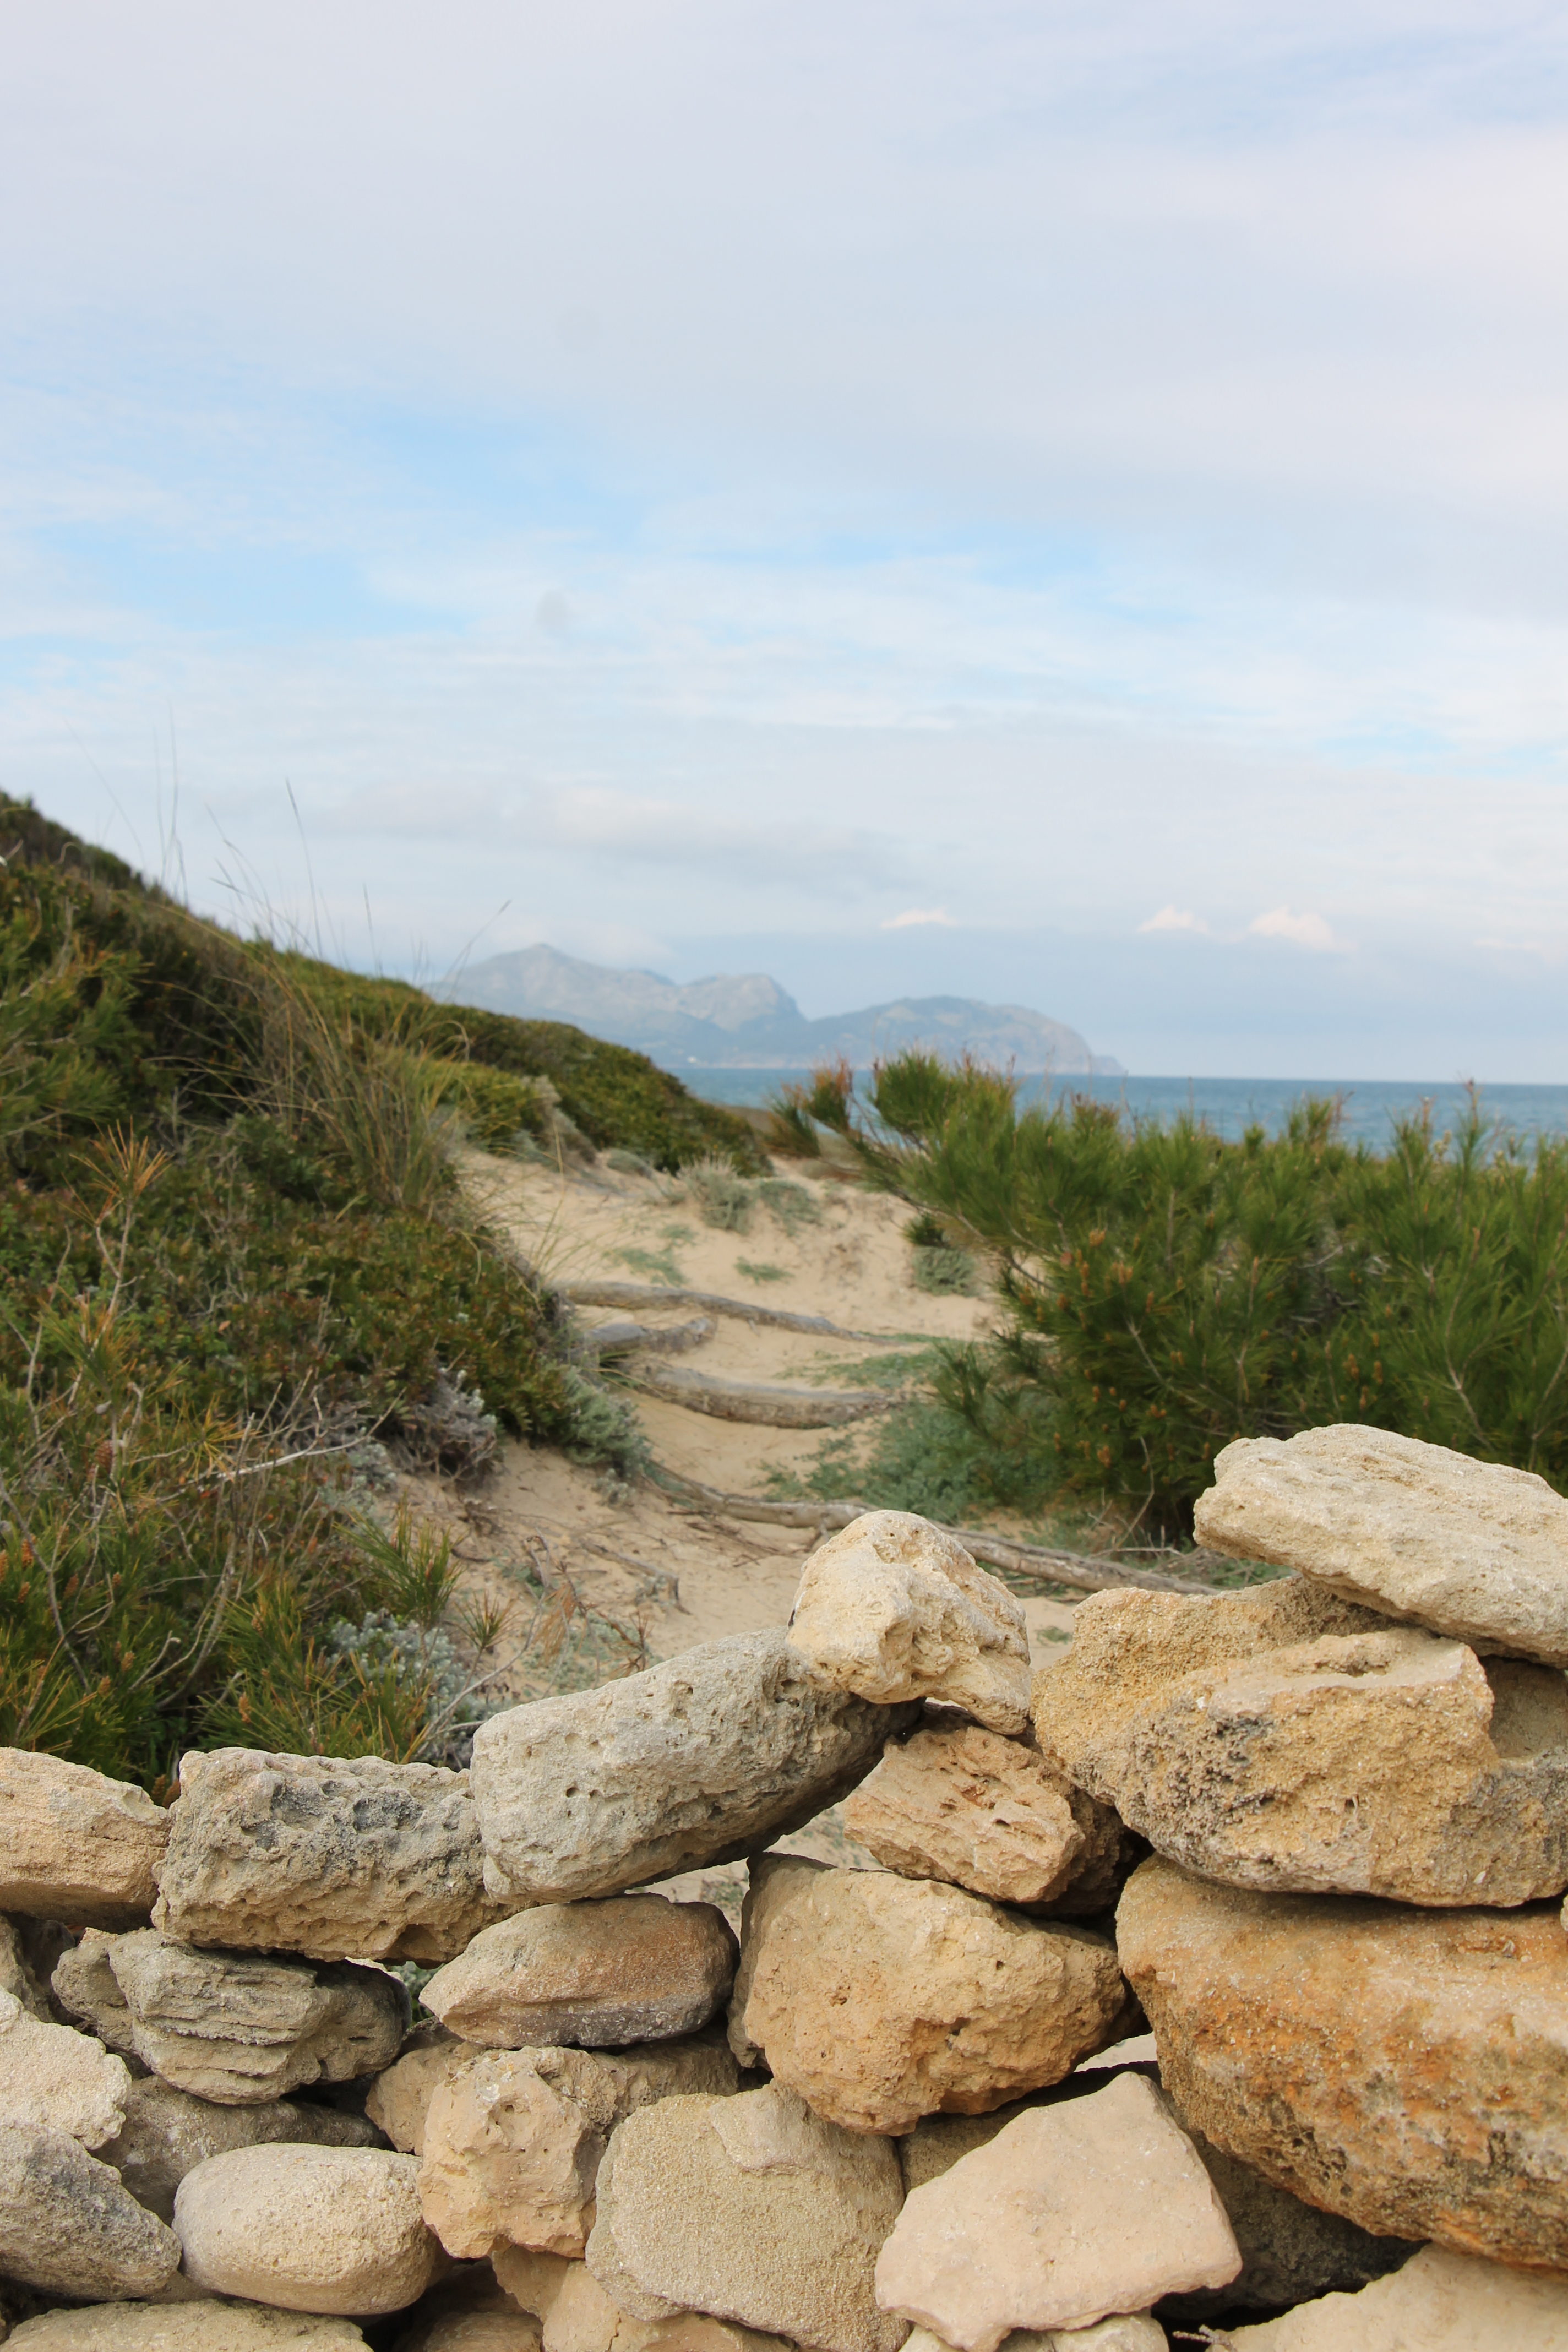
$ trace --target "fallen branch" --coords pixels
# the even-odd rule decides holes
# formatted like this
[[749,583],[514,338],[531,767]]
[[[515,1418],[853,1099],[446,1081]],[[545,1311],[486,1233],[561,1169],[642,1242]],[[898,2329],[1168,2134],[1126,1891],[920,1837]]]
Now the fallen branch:
[[638,1364],[635,1371],[625,1374],[627,1385],[713,1417],[785,1429],[834,1428],[886,1412],[900,1401],[897,1393],[879,1390],[859,1391],[811,1390],[765,1384],[735,1382],[656,1360]]
[[758,1325],[861,1342],[891,1345],[921,1340],[928,1335],[857,1331],[840,1327],[823,1317],[772,1307],[683,1286],[647,1286],[613,1280],[591,1280],[561,1286],[563,1295],[574,1305],[641,1308],[675,1306],[693,1307],[709,1314],[724,1315]]

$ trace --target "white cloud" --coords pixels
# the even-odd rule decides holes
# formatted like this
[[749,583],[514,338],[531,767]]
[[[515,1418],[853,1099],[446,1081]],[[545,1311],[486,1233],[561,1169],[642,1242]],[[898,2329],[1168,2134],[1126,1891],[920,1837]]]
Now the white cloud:
[[1294,912],[1286,906],[1281,906],[1254,918],[1247,927],[1249,935],[1284,940],[1313,952],[1337,954],[1352,952],[1351,943],[1338,937],[1323,916],[1312,911]]
[[956,928],[955,919],[943,909],[913,908],[884,919],[879,927],[884,930],[896,930],[926,926]]
[[1189,910],[1180,909],[1173,904],[1168,904],[1138,926],[1140,933],[1177,932],[1208,934],[1210,927],[1205,920]]

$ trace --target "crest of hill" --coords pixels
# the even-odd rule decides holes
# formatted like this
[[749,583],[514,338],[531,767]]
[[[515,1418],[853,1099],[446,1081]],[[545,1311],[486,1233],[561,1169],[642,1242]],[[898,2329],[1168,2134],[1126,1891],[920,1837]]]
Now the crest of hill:
[[778,982],[765,974],[715,975],[682,986],[649,971],[605,968],[542,945],[477,962],[438,992],[520,1019],[568,1019],[598,1036],[680,1066],[786,1069],[843,1059],[858,1067],[919,1045],[951,1058],[966,1053],[1028,1073],[1121,1075],[1122,1066],[1112,1057],[1095,1054],[1079,1032],[1030,1008],[951,996],[905,998],[811,1021]]

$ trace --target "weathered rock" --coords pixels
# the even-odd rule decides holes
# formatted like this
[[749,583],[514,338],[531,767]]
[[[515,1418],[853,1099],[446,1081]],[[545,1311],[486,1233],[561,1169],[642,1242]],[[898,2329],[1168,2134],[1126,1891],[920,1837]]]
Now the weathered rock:
[[1208,1600],[1130,1591],[1097,1594],[1079,1605],[1071,1649],[1036,1677],[1033,1715],[1042,1748],[1170,1858],[1211,1879],[1274,1891],[1373,1894],[1423,1905],[1519,1904],[1568,1886],[1568,1685],[1561,1672],[1507,1659],[1483,1665],[1471,1650],[1414,1627],[1395,1624],[1298,1578]]
[[841,2133],[777,2084],[731,2099],[676,2096],[639,2111],[618,2127],[599,2176],[597,2215],[586,2252],[589,2269],[620,2308],[650,2321],[700,2311],[826,2352],[897,2352],[907,2330],[876,2309],[872,2277],[877,2251],[897,2214],[902,2195],[896,2158],[889,2141]]
[[466,1774],[431,1766],[289,1755],[231,1748],[183,1758],[173,1834],[159,1876],[154,1924],[173,1938],[202,1947],[289,1951],[317,1958],[449,1959],[500,1912],[484,1895],[478,1823]]
[[1125,1997],[1121,1973],[1111,1947],[1071,1924],[1033,1921],[952,1887],[873,1872],[832,1869],[795,1878],[773,1905],[744,1923],[743,1932],[755,1948],[740,2027],[742,2044],[761,2048],[777,2079],[800,2094],[820,2116],[854,2131],[900,2134],[929,2112],[984,2112],[1064,2076],[1084,2053],[1109,2040]]
[[363,2316],[398,2310],[415,2302],[444,2267],[444,2256],[420,2214],[414,2158],[376,2149],[277,2145],[245,2148],[211,2157],[186,2174],[177,2191],[174,2225],[184,2250],[184,2272],[198,2287],[294,2310]]
[[376,2078],[365,2098],[365,2114],[398,2150],[417,2156],[423,2153],[425,2118],[436,2090],[475,2057],[475,2045],[434,2028]]
[[84,1932],[79,1942],[63,1952],[56,1965],[51,1982],[55,1999],[68,2014],[80,2020],[107,2048],[125,2057],[138,2059],[133,2023],[128,2003],[113,1972],[110,1955],[120,1937],[91,1927]]
[[170,1834],[170,1814],[139,1788],[108,1779],[94,1770],[44,1753],[0,1748],[0,1912],[113,1929],[132,1928],[148,1919],[156,1892],[156,1874]]
[[331,2147],[374,2146],[376,2127],[363,2117],[330,2106],[280,2100],[263,2105],[221,2105],[193,2096],[150,2074],[132,2083],[126,2094],[124,2123],[117,2137],[99,2150],[103,2161],[113,2166],[136,2200],[165,2220],[172,2220],[176,2190],[185,2174],[209,2157],[238,2147],[279,2142],[305,2142]]
[[592,2224],[596,2178],[609,2134],[627,2115],[670,2094],[730,2095],[739,2088],[739,2072],[727,2048],[690,2042],[647,2045],[620,2057],[556,2046],[487,2053],[469,2049],[468,2064],[449,2072],[434,2090],[425,2119],[419,2187],[425,2217],[450,2253],[468,2259],[492,2253],[502,2242],[558,2256],[581,2256]]
[[913,1722],[915,1712],[875,1707],[853,1696],[815,1688],[782,1631],[769,1630],[702,1644],[655,1667],[594,1690],[533,1702],[489,1718],[475,1737],[471,1777],[484,1844],[486,1886],[513,1906],[607,1895],[692,1868],[738,1858],[799,1827],[849,1791],[875,1764],[886,1738]]
[[56,1969],[56,1995],[104,2037],[124,2037],[121,2011],[101,1990],[105,1966],[130,2018],[130,2047],[162,2079],[200,2098],[229,2105],[262,2104],[319,2080],[341,2082],[386,2067],[398,2050],[408,2019],[408,1998],[401,1983],[382,1969],[348,1963],[317,1963],[195,1949],[147,1929],[102,1941],[73,1967],[68,1958]]
[[499,2284],[522,2311],[545,2322],[568,2277],[586,2266],[565,2258],[522,2250],[508,2243],[498,2245],[492,2259],[492,2268]]
[[0,1990],[17,2000],[25,2010],[40,2020],[48,2021],[51,2015],[46,1992],[29,1963],[21,1937],[14,1921],[0,1915]]
[[709,1903],[675,1903],[655,1894],[545,1906],[522,1912],[479,1934],[462,1955],[434,1975],[422,1995],[424,2006],[469,2042],[505,2049],[564,2042],[596,2047],[681,2035],[700,2029],[723,2007],[733,1978],[738,1947],[723,1914]]
[[1241,2258],[1223,2208],[1192,2145],[1174,2125],[1152,2085],[1137,2074],[1122,2074],[1100,2092],[1024,2113],[991,2141],[910,2195],[877,2263],[879,2305],[931,2329],[961,2352],[992,2352],[1013,2329],[1080,2328],[1118,2312],[1144,2311],[1164,2294],[1223,2284],[1239,2270]]
[[623,2311],[582,2262],[561,2262],[554,2275],[546,2274],[555,2257],[521,2255],[511,2250],[498,2250],[496,2273],[509,2283],[516,2298],[531,2311],[542,2303],[544,2352],[782,2352],[781,2340],[706,2314],[683,2312],[671,2318],[649,2322]]
[[1307,1431],[1289,1440],[1237,1440],[1215,1458],[1215,1486],[1198,1499],[1195,1511],[1197,1538],[1211,1549],[1291,1568],[1390,1616],[1408,1619],[1475,1647],[1568,1667],[1568,1504],[1538,1475],[1366,1425],[1340,1424]]
[[0,2120],[15,2125],[43,2125],[65,2132],[92,2149],[115,2137],[122,2123],[131,2078],[122,2059],[107,2054],[100,2042],[67,2027],[39,2020],[9,1993],[0,1992]]
[[1163,2076],[1181,2114],[1213,2142],[1284,2189],[1380,2236],[1426,2240],[1510,2263],[1568,2268],[1568,1947],[1555,1909],[1420,1911],[1348,1899],[1265,1896],[1203,1883],[1154,1857],[1132,1875],[1118,1909],[1119,1952],[1157,2036]]
[[169,2228],[133,2200],[112,2168],[88,2154],[71,2135],[45,2126],[0,2124],[0,2274],[45,2292],[92,2300],[149,2296],[165,2288],[180,2263],[180,2242]]
[[754,2069],[766,2067],[765,2054],[745,2032],[744,2017],[760,1954],[766,1947],[772,1919],[783,1904],[807,1881],[818,1876],[831,1865],[808,1857],[769,1853],[752,1857],[748,1868],[748,1885],[742,1907],[741,1951],[730,2005],[727,2027],[730,2047],[742,2068]]
[[540,2329],[537,2321],[513,2308],[445,2310],[427,2318],[416,2315],[413,2325],[396,2339],[395,2352],[540,2352]]
[[790,1622],[789,1638],[817,1685],[883,1705],[931,1697],[957,1706],[995,1732],[1018,1733],[1027,1723],[1029,1652],[1024,1612],[1006,1586],[980,1568],[955,1538],[915,1515],[880,1510],[865,1514],[819,1547],[805,1565]]
[[[1149,2313],[1115,2315],[1083,2329],[1036,2331],[1016,2330],[1005,2340],[1004,2352],[1168,2352],[1165,2330]],[[931,2330],[917,2326],[906,2340],[905,2352],[952,2352]]]
[[1354,2294],[1333,2294],[1264,2323],[1233,2329],[1226,2339],[1239,2352],[1568,2352],[1568,2280],[1510,2269],[1428,2244],[1394,2275],[1380,2279]]
[[25,2322],[9,2338],[11,2352],[363,2352],[364,2336],[350,2320],[280,2311],[226,2300],[204,2298],[170,2305],[110,2303],[74,2309],[57,2309]]
[[988,1899],[1084,1916],[1109,1907],[1125,1874],[1118,1868],[1127,1842],[1119,1816],[1060,1774],[1037,1749],[974,1726],[920,1730],[904,1744],[889,1743],[882,1760],[843,1808],[846,1832],[886,1867],[905,1875],[952,1882]]

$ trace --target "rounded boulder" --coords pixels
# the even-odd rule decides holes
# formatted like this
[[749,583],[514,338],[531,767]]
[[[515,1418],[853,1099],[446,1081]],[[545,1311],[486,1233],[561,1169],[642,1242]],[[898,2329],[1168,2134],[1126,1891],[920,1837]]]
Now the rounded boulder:
[[184,2273],[199,2288],[295,2311],[366,2316],[402,2309],[416,2302],[446,2266],[446,2257],[422,2218],[415,2158],[383,2150],[289,2144],[237,2149],[211,2157],[184,2176],[175,2198],[174,2228],[184,2248]]

